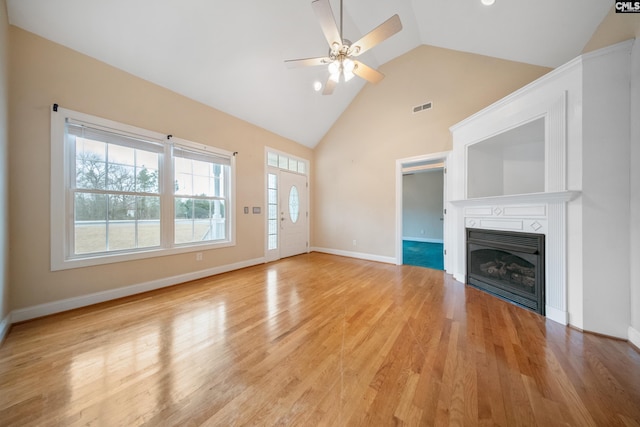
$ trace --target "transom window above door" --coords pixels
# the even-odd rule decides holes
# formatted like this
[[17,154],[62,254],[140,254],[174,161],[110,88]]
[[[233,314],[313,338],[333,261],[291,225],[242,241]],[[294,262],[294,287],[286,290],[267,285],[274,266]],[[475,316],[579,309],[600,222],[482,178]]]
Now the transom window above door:
[[269,166],[302,174],[307,174],[307,164],[306,160],[297,159],[287,155],[271,151],[267,151],[267,165]]

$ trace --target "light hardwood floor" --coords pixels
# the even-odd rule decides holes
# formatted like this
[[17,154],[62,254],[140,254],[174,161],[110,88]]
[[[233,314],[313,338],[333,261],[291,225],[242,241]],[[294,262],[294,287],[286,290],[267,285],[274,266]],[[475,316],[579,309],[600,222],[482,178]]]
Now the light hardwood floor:
[[628,343],[575,331],[456,282],[442,272],[407,266],[397,266],[312,253],[213,277],[194,282],[15,325],[0,349],[0,425],[61,425],[124,426],[147,425],[249,425],[336,426],[437,425],[640,426],[640,353]]

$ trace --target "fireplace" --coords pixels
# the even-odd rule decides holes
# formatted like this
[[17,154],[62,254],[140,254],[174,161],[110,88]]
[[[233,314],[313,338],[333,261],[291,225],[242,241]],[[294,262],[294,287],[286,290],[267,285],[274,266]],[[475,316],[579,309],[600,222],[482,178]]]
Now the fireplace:
[[539,234],[466,228],[467,240],[467,284],[543,315],[545,314],[544,294],[545,286],[544,252],[545,244],[545,235]]

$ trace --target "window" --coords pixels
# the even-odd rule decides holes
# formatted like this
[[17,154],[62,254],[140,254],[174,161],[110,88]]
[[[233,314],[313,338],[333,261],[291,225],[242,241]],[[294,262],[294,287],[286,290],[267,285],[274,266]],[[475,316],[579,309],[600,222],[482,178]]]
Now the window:
[[271,151],[267,151],[267,166],[299,173],[302,174],[306,174],[306,161],[299,159],[295,159],[289,156]]
[[51,241],[52,270],[56,270],[233,245],[232,197],[233,191],[234,159],[231,153],[80,113],[59,108],[52,115],[52,178],[51,182],[52,236]]
[[289,197],[289,213],[291,221],[295,224],[297,222],[299,214],[299,196],[298,191],[295,185],[291,187]]
[[226,158],[207,156],[181,148],[174,149],[174,179],[175,185],[174,208],[174,242],[178,244],[222,240],[226,239],[226,191],[229,169],[229,162]]
[[268,173],[267,188],[267,198],[268,212],[267,219],[268,223],[267,232],[267,249],[270,250],[277,249],[278,245],[278,229],[279,225],[278,216],[278,176],[272,173]]
[[68,190],[73,208],[73,226],[71,231],[74,238],[69,242],[72,256],[160,246],[160,197],[158,175],[162,146],[151,142],[144,143],[115,133],[96,130],[67,120],[66,127],[68,150],[71,160]]

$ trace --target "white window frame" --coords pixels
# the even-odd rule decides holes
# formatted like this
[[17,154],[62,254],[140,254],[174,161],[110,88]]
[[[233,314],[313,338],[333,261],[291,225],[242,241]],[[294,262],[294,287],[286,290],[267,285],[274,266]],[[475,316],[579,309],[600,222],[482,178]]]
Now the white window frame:
[[[51,271],[76,268],[199,251],[232,246],[236,245],[236,208],[235,204],[236,196],[236,169],[234,153],[209,146],[128,125],[79,112],[58,107],[51,110],[51,196],[50,204],[51,250]],[[65,140],[65,124],[67,119],[86,123],[96,127],[125,135],[132,135],[152,141],[161,142],[164,147],[159,166],[161,210],[160,218],[161,228],[161,247],[135,249],[127,252],[88,254],[80,256],[70,254],[70,241],[74,224],[73,204],[69,194],[71,160],[68,145]],[[174,244],[174,191],[173,150],[174,146],[196,151],[215,156],[228,158],[230,163],[228,204],[225,208],[225,218],[227,222],[227,235],[225,240]]]

